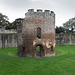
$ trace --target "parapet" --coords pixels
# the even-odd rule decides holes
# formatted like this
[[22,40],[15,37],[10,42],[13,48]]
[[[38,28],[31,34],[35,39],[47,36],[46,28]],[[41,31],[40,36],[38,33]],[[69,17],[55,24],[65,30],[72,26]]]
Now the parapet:
[[[36,13],[34,10],[35,9],[29,9],[27,13],[25,14],[27,18],[28,17],[32,17],[32,16],[40,14],[40,16],[44,16],[45,14],[48,16],[53,16],[54,18],[55,14],[53,11],[48,10],[44,10],[44,11],[40,9],[37,9]],[[47,15],[47,14],[48,14],[49,15]]]
[[24,20],[21,18],[19,18],[14,21],[17,23],[22,22]]
[[14,34],[18,32],[14,29],[9,30],[1,29],[0,30],[0,34],[9,34],[14,33]]
[[37,9],[37,12],[42,13],[40,12],[44,12],[40,9]]
[[51,13],[50,10],[46,10],[43,12],[47,13]]
[[34,12],[34,9],[29,9],[28,12]]

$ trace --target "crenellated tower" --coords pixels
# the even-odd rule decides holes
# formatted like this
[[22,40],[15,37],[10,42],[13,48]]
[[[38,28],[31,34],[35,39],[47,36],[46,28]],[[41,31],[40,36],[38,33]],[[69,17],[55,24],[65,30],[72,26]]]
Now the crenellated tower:
[[[21,21],[21,23],[19,23],[18,32],[19,36],[18,34],[18,42],[19,40],[18,45],[18,55],[21,56],[29,57],[44,56],[54,56],[55,54],[55,13],[53,11],[47,10],[43,11],[40,9],[38,9],[35,13],[34,9],[29,9],[27,13],[26,12],[24,20]],[[37,48],[39,48],[39,51],[37,51]],[[19,32],[20,30],[20,34]]]

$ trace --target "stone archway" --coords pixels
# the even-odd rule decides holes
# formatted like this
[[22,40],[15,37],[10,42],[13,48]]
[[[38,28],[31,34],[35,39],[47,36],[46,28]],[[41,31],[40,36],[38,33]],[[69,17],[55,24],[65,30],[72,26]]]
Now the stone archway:
[[40,56],[40,57],[44,56],[44,50],[42,45],[41,44],[37,44],[39,45],[36,45],[36,56]]

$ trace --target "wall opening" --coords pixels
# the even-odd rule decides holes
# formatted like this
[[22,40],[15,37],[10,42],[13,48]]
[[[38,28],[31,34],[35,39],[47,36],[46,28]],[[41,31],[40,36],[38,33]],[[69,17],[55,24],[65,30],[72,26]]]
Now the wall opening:
[[23,52],[25,52],[25,49],[27,48],[23,47]]
[[53,52],[53,46],[51,46],[51,52]]
[[39,26],[37,29],[37,36],[40,40],[41,36],[41,28]]
[[42,45],[37,45],[36,48],[36,56],[40,56],[40,57],[44,56],[44,50]]

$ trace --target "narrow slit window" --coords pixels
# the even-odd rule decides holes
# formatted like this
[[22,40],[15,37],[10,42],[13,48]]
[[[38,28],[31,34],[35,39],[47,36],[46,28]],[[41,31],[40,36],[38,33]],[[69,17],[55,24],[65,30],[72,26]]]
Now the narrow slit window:
[[41,36],[41,28],[37,28],[37,36],[40,40]]

